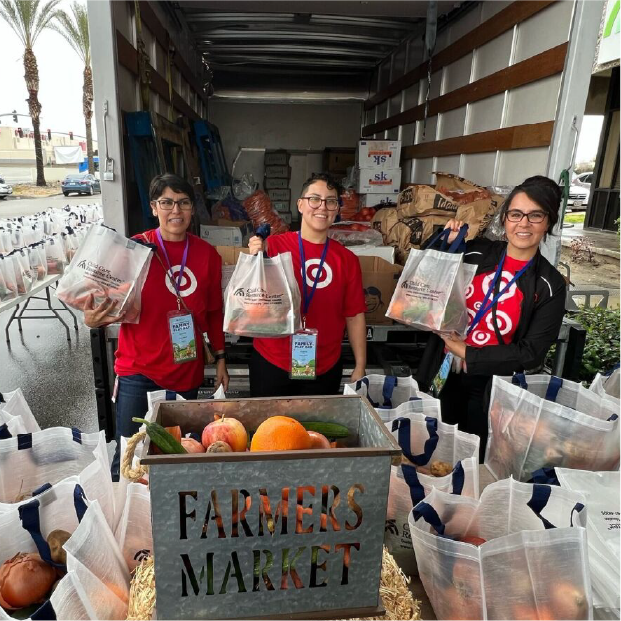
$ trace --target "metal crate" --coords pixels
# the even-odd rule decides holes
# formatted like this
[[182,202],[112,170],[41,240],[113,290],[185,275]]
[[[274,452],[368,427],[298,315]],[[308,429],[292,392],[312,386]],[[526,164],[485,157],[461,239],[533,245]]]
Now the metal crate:
[[345,615],[378,615],[382,610],[379,587],[387,499],[391,464],[400,462],[401,450],[366,399],[357,395],[320,397],[163,402],[157,403],[153,419],[165,426],[180,425],[184,433],[199,432],[218,414],[239,418],[250,432],[268,417],[279,414],[305,421],[337,422],[348,427],[350,434],[341,449],[297,451],[167,455],[150,455],[150,442],[146,444],[142,464],[149,465],[158,617],[168,619],[251,618],[339,618]]

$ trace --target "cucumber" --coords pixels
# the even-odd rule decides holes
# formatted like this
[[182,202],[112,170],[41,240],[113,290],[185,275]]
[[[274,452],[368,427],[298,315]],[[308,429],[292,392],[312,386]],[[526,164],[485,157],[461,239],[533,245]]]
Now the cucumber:
[[329,423],[318,421],[299,421],[307,431],[314,431],[320,433],[329,438],[345,438],[350,435],[347,427],[337,423]]
[[145,425],[147,434],[157,447],[165,454],[183,454],[187,453],[186,449],[167,431],[159,424],[145,420],[145,419],[132,417],[132,422],[141,423]]

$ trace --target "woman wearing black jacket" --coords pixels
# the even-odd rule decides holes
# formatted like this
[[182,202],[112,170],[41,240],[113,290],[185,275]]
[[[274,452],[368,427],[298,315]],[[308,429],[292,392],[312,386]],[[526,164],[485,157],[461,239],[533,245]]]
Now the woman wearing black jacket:
[[[540,253],[539,244],[553,229],[557,221],[561,195],[560,187],[547,177],[534,176],[515,187],[501,208],[500,216],[505,232],[506,241],[492,241],[480,237],[465,244],[464,262],[477,265],[476,275],[466,294],[470,321],[469,331],[465,340],[456,335],[431,335],[416,377],[423,391],[429,388],[447,354],[452,354],[451,370],[440,393],[443,421],[458,425],[461,430],[479,435],[481,439],[481,462],[484,455],[488,431],[487,414],[490,383],[493,375],[508,375],[538,367],[543,363],[546,353],[558,336],[565,308],[566,286],[564,278]],[[451,229],[449,244],[456,237],[462,222],[451,220],[445,226]]]

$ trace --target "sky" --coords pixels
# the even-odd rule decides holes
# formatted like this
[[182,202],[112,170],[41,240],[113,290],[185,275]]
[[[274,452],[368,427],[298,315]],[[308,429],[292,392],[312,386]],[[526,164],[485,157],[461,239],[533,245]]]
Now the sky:
[[[53,132],[67,133],[72,130],[75,135],[85,136],[85,129],[82,105],[83,65],[79,57],[62,36],[52,30],[44,30],[36,41],[33,49],[38,63],[40,82],[39,99],[42,106],[41,119],[41,129],[44,133],[48,128]],[[4,20],[0,19],[0,73],[1,77],[0,98],[0,115],[8,113],[15,109],[19,113],[28,115],[27,92],[24,78],[23,59],[23,48],[17,36]],[[16,126],[11,116],[0,116],[0,128]],[[30,118],[19,117],[18,127],[31,127]],[[63,0],[58,6],[69,12],[71,0]],[[93,118],[93,135],[96,139],[96,126]]]

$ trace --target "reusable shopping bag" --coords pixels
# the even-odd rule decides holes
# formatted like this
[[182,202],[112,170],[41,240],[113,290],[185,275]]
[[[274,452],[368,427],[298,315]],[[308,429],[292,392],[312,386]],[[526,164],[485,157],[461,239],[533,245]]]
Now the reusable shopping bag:
[[618,407],[621,403],[619,396],[619,381],[620,371],[617,364],[617,367],[605,374],[597,373],[590,386],[589,389],[596,394],[601,397],[609,400]]
[[11,234],[9,230],[4,228],[5,227],[0,227],[0,255],[9,254],[13,249]]
[[619,468],[620,450],[618,424],[618,408],[608,400],[602,398],[575,382],[545,375],[529,375],[517,374],[512,377],[493,377],[488,421],[489,435],[484,463],[497,480],[511,475],[522,482],[530,480],[534,472],[545,467],[564,467],[588,470],[615,470]]
[[78,481],[91,498],[99,500],[110,524],[114,524],[114,498],[104,432],[84,434],[75,428],[71,429],[56,427],[33,433],[21,434],[13,438],[0,440],[0,514],[27,502],[31,495],[43,487],[52,487],[62,480],[70,476],[78,476]]
[[152,541],[151,508],[150,491],[146,485],[139,483],[129,483],[126,488],[126,496],[122,513],[115,532],[115,537],[122,552],[125,561],[130,572],[145,558],[152,553],[153,545]]
[[[414,506],[419,502],[434,488],[453,494],[469,496],[476,499],[479,495],[478,453],[480,440],[477,436],[458,431],[457,426],[443,423],[436,418],[415,412],[410,412],[391,421],[389,428],[403,451],[402,464],[398,466],[391,466],[391,472],[385,531],[385,543],[397,562],[408,575],[416,574],[416,565],[412,547],[408,518]],[[427,402],[421,400],[412,404]]]
[[13,257],[9,256],[5,257],[0,254],[0,302],[2,302],[13,299],[17,297],[17,284],[14,267],[13,266]]
[[432,398],[418,391],[418,385],[416,381],[413,377],[401,377],[376,374],[369,374],[356,382],[344,385],[344,394],[358,394],[366,397],[374,408],[381,409],[379,408],[393,409],[404,403],[421,398]]
[[57,297],[73,308],[84,310],[90,295],[93,295],[93,303],[96,307],[107,299],[111,299],[117,303],[111,313],[112,317],[125,313],[124,323],[137,323],[139,319],[142,286],[146,277],[152,256],[151,249],[125,237],[102,225],[95,224],[90,229],[59,282],[56,293]]
[[40,431],[40,427],[23,395],[22,389],[18,388],[17,390],[0,393],[0,410],[5,418],[18,417],[22,419],[26,432],[33,433]]
[[255,255],[240,253],[234,272],[225,292],[224,331],[230,334],[253,337],[279,337],[291,335],[301,328],[300,305],[300,295],[299,288],[294,276],[291,252],[283,253],[271,258],[265,258],[261,252]]
[[[476,266],[463,263],[463,255],[456,251],[467,233],[467,225],[463,226],[458,236],[448,248],[447,252],[430,249],[423,250],[411,249],[385,316],[425,331],[456,332],[464,336],[469,319],[466,303],[466,292],[476,272]],[[435,239],[443,239],[443,247],[451,231],[445,228],[431,243],[435,243]]]
[[584,499],[581,495],[554,486],[520,483],[510,478],[490,484],[482,493],[480,500],[446,493],[436,488],[414,508],[409,518],[412,541],[421,580],[438,619],[592,619],[592,602],[588,563]]
[[44,246],[47,264],[47,271],[48,275],[59,275],[64,273],[66,263],[66,259],[60,236],[56,235],[55,236],[46,238],[44,242]]
[[615,618],[619,619],[620,599],[619,585],[621,580],[620,571],[621,523],[620,472],[596,472],[559,468],[554,469],[561,487],[585,495],[587,510],[587,526],[589,557],[593,592],[594,607],[614,614]]
[[44,250],[42,244],[33,244],[28,250],[28,254],[30,266],[33,275],[36,275],[36,279],[40,281],[46,278],[47,274],[47,262]]
[[15,273],[15,278],[17,286],[17,295],[25,295],[29,293],[37,279],[36,274],[32,272],[29,257],[27,251],[23,249],[15,250],[9,256],[13,257],[13,265]]

